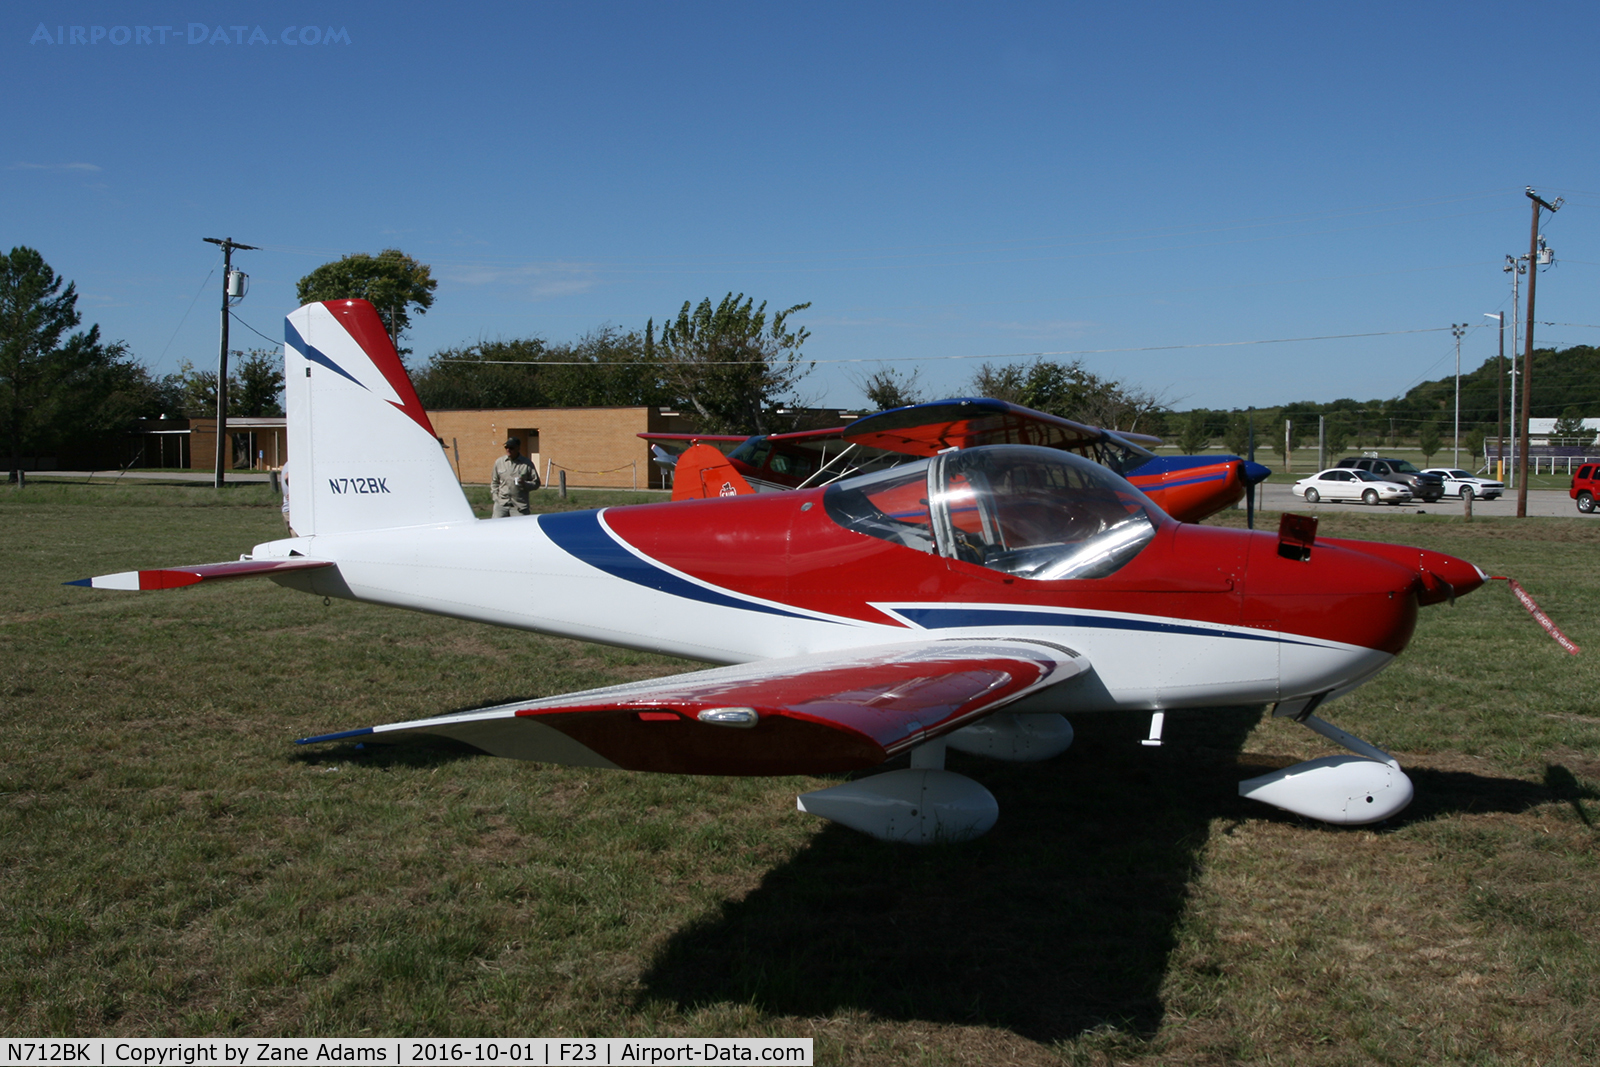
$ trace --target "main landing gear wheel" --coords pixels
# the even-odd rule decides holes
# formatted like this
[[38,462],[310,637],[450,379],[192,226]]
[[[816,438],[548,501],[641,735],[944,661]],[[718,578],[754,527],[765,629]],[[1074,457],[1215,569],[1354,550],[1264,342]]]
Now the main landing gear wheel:
[[1366,489],[1362,495],[1362,500],[1364,504],[1371,505],[1376,505],[1379,501],[1379,495],[1377,491],[1373,489]]
[[1304,497],[1307,502],[1313,504],[1318,503],[1320,499],[1320,493],[1314,488],[1307,488],[1304,493]]
[[1364,825],[1388,819],[1406,807],[1414,795],[1413,785],[1392,755],[1310,714],[1320,701],[1321,696],[1280,703],[1273,717],[1290,717],[1355,754],[1317,758],[1239,783],[1239,795],[1310,818],[1337,825]]

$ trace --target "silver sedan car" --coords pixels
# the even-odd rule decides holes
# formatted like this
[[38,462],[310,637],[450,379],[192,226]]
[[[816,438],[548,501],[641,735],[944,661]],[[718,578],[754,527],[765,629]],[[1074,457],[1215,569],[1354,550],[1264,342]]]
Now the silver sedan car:
[[1313,504],[1322,501],[1358,501],[1368,504],[1399,504],[1410,500],[1413,495],[1407,486],[1381,479],[1367,471],[1348,468],[1335,468],[1325,470],[1295,482],[1293,492]]

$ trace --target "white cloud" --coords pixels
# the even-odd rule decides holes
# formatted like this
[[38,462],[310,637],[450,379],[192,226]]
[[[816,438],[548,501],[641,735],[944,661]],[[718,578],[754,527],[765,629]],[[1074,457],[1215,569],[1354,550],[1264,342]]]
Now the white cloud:
[[460,263],[442,268],[441,275],[452,283],[468,286],[492,286],[513,288],[536,300],[573,295],[591,290],[600,284],[594,266],[582,263],[540,263],[506,266],[491,264]]
[[57,164],[44,164],[29,162],[16,162],[9,169],[18,170],[66,170],[99,172],[103,168],[94,164],[82,162],[76,162]]
[[1045,338],[1080,337],[1096,325],[1092,322],[1084,320],[1045,320],[1028,322],[1024,321],[996,322],[986,324],[989,328],[1017,336]]

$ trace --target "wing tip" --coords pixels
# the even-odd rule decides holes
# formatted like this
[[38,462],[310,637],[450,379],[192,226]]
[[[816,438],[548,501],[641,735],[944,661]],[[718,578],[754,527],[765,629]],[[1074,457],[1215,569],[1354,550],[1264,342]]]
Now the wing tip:
[[344,740],[356,737],[369,736],[375,732],[373,727],[368,727],[297,739],[293,742],[298,745],[304,745]]

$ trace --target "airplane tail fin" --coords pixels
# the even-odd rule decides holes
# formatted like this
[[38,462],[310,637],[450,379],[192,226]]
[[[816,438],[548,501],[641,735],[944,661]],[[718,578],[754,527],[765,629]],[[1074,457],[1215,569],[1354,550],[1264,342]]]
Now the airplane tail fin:
[[677,458],[673,483],[672,500],[704,499],[722,496],[751,495],[755,491],[720,450],[709,444],[695,443]]
[[372,305],[363,299],[312,302],[287,316],[285,326],[285,398],[288,432],[287,488],[291,525],[301,537],[473,519],[473,513],[381,320]]

